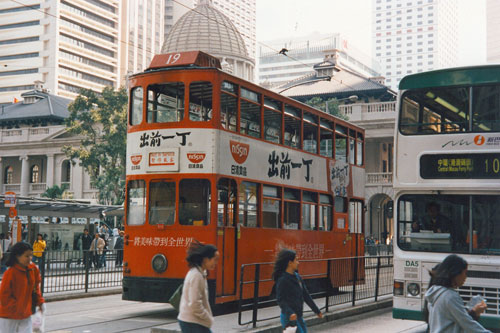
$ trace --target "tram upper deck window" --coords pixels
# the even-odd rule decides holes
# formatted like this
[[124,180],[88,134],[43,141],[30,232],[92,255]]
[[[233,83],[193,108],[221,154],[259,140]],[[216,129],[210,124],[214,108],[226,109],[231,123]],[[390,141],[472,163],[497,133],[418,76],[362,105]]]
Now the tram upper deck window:
[[284,145],[295,148],[300,148],[301,138],[301,110],[289,105],[285,105],[284,136]]
[[153,225],[160,224],[172,225],[175,221],[175,210],[176,206],[175,195],[176,193],[175,182],[161,181],[153,181],[150,183],[149,194],[149,224]]
[[264,114],[264,127],[265,139],[272,142],[277,143],[281,143],[281,137],[282,115],[282,102],[275,100],[265,96],[264,99],[264,107],[265,105]]
[[139,86],[140,87],[134,87],[131,91],[130,113],[129,118],[130,125],[137,125],[141,123],[143,118],[143,88]]
[[146,185],[144,180],[130,180],[127,185],[127,225],[133,226],[134,225],[142,225],[145,223],[146,215]]
[[156,84],[148,86],[147,123],[157,123],[178,122],[183,120],[184,114],[184,98],[185,92],[184,83],[180,82],[170,82],[168,83]]
[[447,88],[434,88],[410,90],[403,94],[399,128],[402,134],[412,135],[417,134],[435,134],[465,132],[469,129],[469,87],[449,87]]
[[241,96],[242,98],[240,102],[241,117],[240,126],[240,132],[260,139],[261,133],[261,107],[260,105],[261,95],[252,91],[248,90],[244,88],[241,88]]
[[179,223],[182,225],[188,225],[201,226],[209,224],[211,201],[210,181],[206,179],[184,179],[180,181],[179,188]]
[[347,130],[344,126],[336,125],[335,130],[335,159],[339,161],[347,162]]
[[237,124],[238,92],[238,86],[230,82],[224,81],[221,87],[222,92],[221,95],[221,109],[220,113],[221,117],[221,124],[223,128],[236,132],[237,128]]
[[333,124],[329,121],[322,119],[320,121],[320,155],[331,158],[333,155]]
[[189,104],[189,119],[193,121],[207,121],[211,120],[212,116],[212,85],[210,82],[202,81],[197,82],[190,83]]
[[317,154],[318,138],[318,130],[317,132],[318,126],[318,117],[314,115],[308,113],[304,113],[303,139],[303,149],[308,152],[312,153]]

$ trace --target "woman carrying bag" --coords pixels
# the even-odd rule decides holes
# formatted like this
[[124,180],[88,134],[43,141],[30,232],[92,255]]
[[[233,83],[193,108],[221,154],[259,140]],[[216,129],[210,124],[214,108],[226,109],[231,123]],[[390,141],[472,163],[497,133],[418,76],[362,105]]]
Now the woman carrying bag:
[[295,251],[287,249],[282,249],[279,253],[276,259],[272,275],[275,284],[277,300],[281,310],[280,318],[283,329],[296,324],[297,328],[296,333],[307,333],[306,325],[303,319],[303,304],[305,301],[308,305],[319,318],[323,317],[322,313],[312,299],[302,279],[297,271],[299,263]]
[[12,246],[6,265],[10,268],[4,273],[0,287],[0,332],[32,333],[32,327],[31,316],[38,305],[42,312],[45,310],[44,301],[40,291],[40,285],[41,279],[39,270],[37,266],[31,262],[33,250],[30,244],[23,242],[18,242]]

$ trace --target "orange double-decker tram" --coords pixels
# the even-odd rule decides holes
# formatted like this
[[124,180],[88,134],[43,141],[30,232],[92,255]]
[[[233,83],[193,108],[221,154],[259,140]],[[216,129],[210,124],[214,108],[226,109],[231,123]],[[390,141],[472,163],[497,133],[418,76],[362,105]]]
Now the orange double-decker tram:
[[[364,131],[355,125],[222,71],[219,60],[201,51],[156,55],[147,71],[129,77],[129,105],[127,147],[126,231],[124,253],[123,300],[166,302],[182,281],[188,269],[185,259],[187,247],[193,239],[216,245],[221,255],[217,269],[208,276],[209,293],[212,304],[236,301],[239,296],[240,267],[244,264],[273,261],[281,247],[295,249],[300,260],[347,257],[363,254],[364,146]],[[320,267],[302,266],[301,274],[305,275]],[[261,295],[269,294],[272,284],[262,284]],[[251,298],[254,287],[243,290],[243,298]]]

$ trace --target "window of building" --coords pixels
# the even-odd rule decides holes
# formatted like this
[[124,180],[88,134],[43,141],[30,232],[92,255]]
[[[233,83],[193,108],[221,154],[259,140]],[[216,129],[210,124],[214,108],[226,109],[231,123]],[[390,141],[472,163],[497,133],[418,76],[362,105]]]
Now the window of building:
[[5,184],[12,184],[13,182],[13,167],[11,166],[9,166],[5,168],[4,181]]
[[30,183],[39,183],[40,181],[40,167],[36,164],[32,166],[30,172],[31,177],[29,178],[31,179]]

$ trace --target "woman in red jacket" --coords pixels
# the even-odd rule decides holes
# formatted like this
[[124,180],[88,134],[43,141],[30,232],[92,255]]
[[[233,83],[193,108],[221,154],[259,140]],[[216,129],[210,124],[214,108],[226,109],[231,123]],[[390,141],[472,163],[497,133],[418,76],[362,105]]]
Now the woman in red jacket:
[[34,291],[38,295],[36,304],[43,312],[44,306],[43,307],[44,300],[41,295],[40,288],[41,279],[39,270],[37,266],[31,262],[33,250],[30,244],[23,242],[19,242],[12,246],[6,265],[10,267],[4,274],[0,286],[0,332],[8,332],[31,333],[32,329],[31,317],[32,313],[32,295]]

